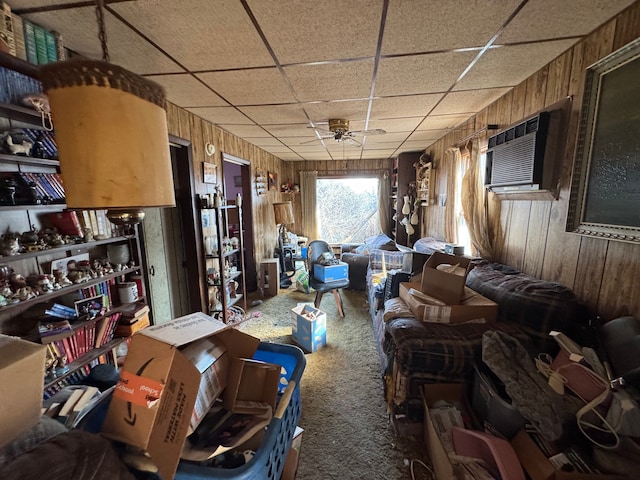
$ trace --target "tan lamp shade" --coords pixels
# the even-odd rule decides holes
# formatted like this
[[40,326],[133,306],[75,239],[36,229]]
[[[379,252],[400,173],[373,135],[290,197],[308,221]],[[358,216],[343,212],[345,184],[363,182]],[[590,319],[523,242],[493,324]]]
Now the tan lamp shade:
[[277,224],[282,224],[289,225],[294,223],[294,215],[292,205],[290,201],[288,202],[277,202],[273,204],[274,208],[275,222]]
[[115,65],[99,61],[70,60],[41,66],[43,86],[49,98],[68,208],[83,208],[118,209],[175,206],[175,197],[166,119],[164,90],[160,86]]

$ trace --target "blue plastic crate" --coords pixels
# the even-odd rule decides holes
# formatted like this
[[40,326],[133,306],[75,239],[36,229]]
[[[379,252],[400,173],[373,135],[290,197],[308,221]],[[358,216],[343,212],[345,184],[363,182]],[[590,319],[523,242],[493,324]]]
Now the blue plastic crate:
[[273,418],[267,428],[263,441],[250,462],[237,468],[231,469],[214,468],[183,462],[179,464],[175,479],[180,480],[218,479],[253,480],[279,480],[283,469],[285,460],[292,441],[294,432],[301,415],[301,400],[299,384],[306,364],[306,359],[302,350],[298,346],[261,342],[255,355],[254,359],[281,365],[282,369],[279,393],[283,393],[287,381],[292,380],[296,382],[296,387],[282,418]]

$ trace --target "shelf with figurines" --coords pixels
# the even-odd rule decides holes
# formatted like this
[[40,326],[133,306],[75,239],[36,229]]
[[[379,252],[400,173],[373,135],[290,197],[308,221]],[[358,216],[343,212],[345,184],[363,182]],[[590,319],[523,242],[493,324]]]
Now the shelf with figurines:
[[97,259],[92,262],[86,261],[77,262],[76,267],[66,272],[59,270],[56,274],[34,273],[25,276],[6,265],[0,265],[0,315],[3,315],[19,307],[24,307],[56,298],[80,289],[92,287],[115,278],[139,271],[141,266],[131,264],[115,268],[105,259]]

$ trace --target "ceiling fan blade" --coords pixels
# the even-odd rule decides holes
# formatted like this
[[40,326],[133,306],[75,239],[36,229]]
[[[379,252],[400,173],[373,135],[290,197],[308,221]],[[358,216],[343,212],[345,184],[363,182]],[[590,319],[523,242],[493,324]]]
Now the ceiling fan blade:
[[380,135],[388,133],[385,130],[381,129],[370,129],[372,130],[367,130],[351,131],[348,133],[354,134],[359,136]]
[[329,136],[323,136],[319,138],[315,138],[311,140],[303,142],[300,142],[299,145],[312,144],[310,143],[320,142],[323,140],[329,139],[333,139],[334,138],[333,134]]
[[331,131],[327,129],[318,127],[308,127],[306,128],[312,129],[318,132],[319,134],[324,135],[334,135],[334,132]]
[[363,146],[362,145],[358,140],[349,136],[344,136],[342,140],[343,142],[359,147]]

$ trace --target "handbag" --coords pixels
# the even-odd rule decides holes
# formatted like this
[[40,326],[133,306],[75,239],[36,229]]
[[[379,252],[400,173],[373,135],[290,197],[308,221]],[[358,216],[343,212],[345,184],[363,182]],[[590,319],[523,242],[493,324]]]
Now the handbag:
[[[612,390],[610,382],[599,373],[605,371],[597,356],[592,350],[583,348],[561,333],[551,332],[561,349],[552,360],[548,354],[540,354],[536,360],[537,369],[549,378],[548,383],[557,392],[563,395],[565,386],[586,404],[575,413],[578,427],[585,437],[595,444],[606,449],[616,449],[620,443],[620,435],[640,436],[640,409],[626,392]],[[611,441],[607,443],[593,435],[593,431],[603,433],[610,437]]]

